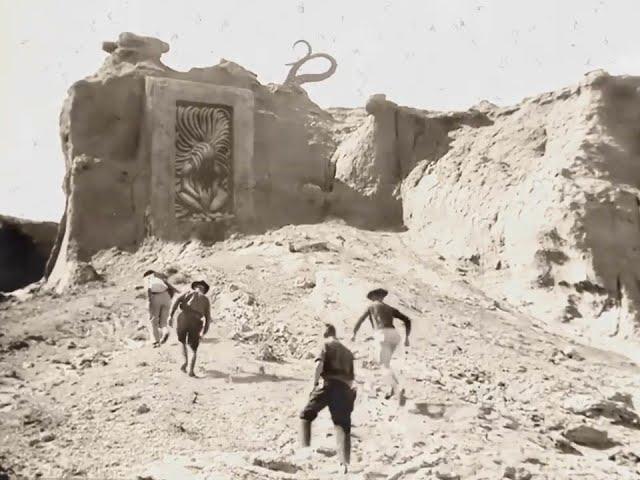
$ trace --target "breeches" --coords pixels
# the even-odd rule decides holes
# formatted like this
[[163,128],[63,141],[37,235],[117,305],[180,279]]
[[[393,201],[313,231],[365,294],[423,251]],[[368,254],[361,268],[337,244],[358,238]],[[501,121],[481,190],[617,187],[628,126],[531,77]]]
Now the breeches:
[[356,396],[356,391],[344,382],[337,380],[328,380],[321,386],[315,388],[311,394],[307,404],[300,414],[300,418],[309,421],[314,421],[319,412],[328,406],[330,411],[331,417],[334,424],[344,428],[345,432],[349,432],[351,427],[351,414],[353,410]]
[[391,359],[396,349],[401,341],[401,337],[395,328],[385,328],[376,331],[374,336],[375,340],[377,362],[385,367],[389,367]]
[[189,345],[194,351],[198,348],[200,341],[200,333],[203,327],[203,322],[198,318],[183,311],[177,316],[176,329],[177,338],[181,343]]

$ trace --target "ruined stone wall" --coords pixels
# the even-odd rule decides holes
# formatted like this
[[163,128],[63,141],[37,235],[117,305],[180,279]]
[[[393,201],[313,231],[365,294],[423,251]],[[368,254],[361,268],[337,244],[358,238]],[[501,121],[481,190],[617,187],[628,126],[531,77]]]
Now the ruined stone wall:
[[134,248],[148,235],[166,236],[166,229],[158,228],[158,211],[151,208],[153,190],[165,188],[152,180],[151,133],[145,83],[151,77],[241,89],[253,98],[251,178],[239,188],[249,191],[253,207],[251,218],[241,222],[221,220],[213,229],[188,229],[188,235],[215,241],[229,228],[260,230],[289,223],[314,222],[323,218],[325,206],[324,191],[331,186],[330,156],[336,146],[328,128],[333,119],[309,99],[298,85],[261,85],[254,74],[234,63],[224,60],[214,67],[193,69],[188,72],[175,72],[161,63],[160,56],[170,48],[158,40],[124,33],[117,42],[107,42],[103,47],[110,54],[96,74],[74,84],[70,89],[60,116],[61,141],[66,162],[64,188],[67,198],[65,213],[50,268],[50,282],[63,284],[68,280],[66,270],[76,262],[86,261],[97,251],[109,247]]

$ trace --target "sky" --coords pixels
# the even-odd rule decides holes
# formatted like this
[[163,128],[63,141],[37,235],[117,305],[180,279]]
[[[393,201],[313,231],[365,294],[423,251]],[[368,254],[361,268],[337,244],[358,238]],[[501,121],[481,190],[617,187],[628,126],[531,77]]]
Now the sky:
[[[115,40],[123,30],[159,38],[169,43],[172,49],[163,56],[163,62],[177,71],[217,64],[222,57],[234,61],[257,74],[260,82],[283,82],[289,69],[285,65],[304,54],[304,47],[291,48],[297,39],[308,39],[315,51],[332,54],[338,62],[337,74],[322,82],[306,85],[310,97],[322,106],[363,106],[370,95],[381,92],[398,104],[433,110],[466,109],[484,99],[500,105],[510,105],[532,95],[577,83],[586,72],[601,68],[613,74],[640,74],[640,52],[637,30],[640,8],[639,0],[230,0],[178,1],[140,0],[0,0],[0,213],[40,220],[60,220],[65,205],[62,184],[64,165],[58,132],[58,116],[69,85],[96,71],[107,55],[101,48],[102,41]],[[307,64],[300,73],[324,70],[322,59]]]

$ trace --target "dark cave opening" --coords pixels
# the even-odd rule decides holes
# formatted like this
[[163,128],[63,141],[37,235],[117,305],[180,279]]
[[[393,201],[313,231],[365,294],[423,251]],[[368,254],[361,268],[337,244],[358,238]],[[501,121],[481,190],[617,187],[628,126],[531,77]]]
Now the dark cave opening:
[[9,292],[23,287],[37,281],[43,277],[47,258],[39,252],[32,238],[20,231],[16,226],[9,224],[5,224],[0,230],[0,292]]

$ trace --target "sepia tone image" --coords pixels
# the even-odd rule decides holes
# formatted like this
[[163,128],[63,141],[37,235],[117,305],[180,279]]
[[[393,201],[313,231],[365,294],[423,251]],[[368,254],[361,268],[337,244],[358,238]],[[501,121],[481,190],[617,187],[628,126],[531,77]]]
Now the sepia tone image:
[[433,480],[640,480],[640,59],[637,0],[351,0],[193,0],[162,2],[146,0],[0,0],[0,97],[3,107],[0,145],[0,480]]

